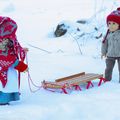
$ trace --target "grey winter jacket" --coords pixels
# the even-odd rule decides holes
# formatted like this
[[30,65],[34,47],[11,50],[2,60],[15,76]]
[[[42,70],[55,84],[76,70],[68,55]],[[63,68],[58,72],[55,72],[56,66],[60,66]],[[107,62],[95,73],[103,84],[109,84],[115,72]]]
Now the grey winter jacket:
[[101,51],[102,55],[105,55],[109,57],[120,57],[120,30],[116,30],[118,31],[108,33],[107,37],[104,43],[102,43],[102,46]]

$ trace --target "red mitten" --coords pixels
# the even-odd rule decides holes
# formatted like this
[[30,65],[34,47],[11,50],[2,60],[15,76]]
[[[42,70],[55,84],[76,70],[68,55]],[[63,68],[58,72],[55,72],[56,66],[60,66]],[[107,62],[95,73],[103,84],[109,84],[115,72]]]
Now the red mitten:
[[19,61],[18,65],[14,68],[20,72],[24,72],[28,67],[29,66],[22,61]]

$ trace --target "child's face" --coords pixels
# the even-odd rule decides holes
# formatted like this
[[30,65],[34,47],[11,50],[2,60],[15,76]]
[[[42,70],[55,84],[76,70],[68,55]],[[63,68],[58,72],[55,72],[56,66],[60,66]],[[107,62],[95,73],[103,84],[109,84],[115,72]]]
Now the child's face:
[[119,24],[115,22],[109,21],[108,24],[108,28],[110,32],[113,32],[119,29]]
[[9,41],[9,39],[5,38],[3,38],[2,44],[5,45],[7,45]]
[[0,50],[5,50],[7,48],[5,48],[9,41],[9,39],[5,38],[3,38],[1,42],[0,40]]

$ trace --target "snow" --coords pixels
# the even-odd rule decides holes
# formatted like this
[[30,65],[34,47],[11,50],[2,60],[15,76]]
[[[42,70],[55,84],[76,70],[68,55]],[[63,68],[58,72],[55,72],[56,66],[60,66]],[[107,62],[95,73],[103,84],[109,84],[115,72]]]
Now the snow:
[[[48,0],[10,0],[0,0],[0,7],[1,15],[8,16],[12,18],[17,22],[18,26],[17,36],[20,42],[24,47],[28,47],[29,51],[27,57],[29,65],[29,70],[31,77],[33,81],[36,85],[40,85],[43,80],[53,81],[58,78],[64,77],[84,71],[90,73],[104,73],[105,65],[105,59],[100,59],[100,54],[101,42],[102,38],[98,39],[94,38],[100,34],[100,33],[105,34],[106,29],[105,18],[111,11],[116,9],[119,5],[119,0],[116,1],[112,0]],[[74,91],[67,95],[65,94],[58,93],[47,91],[41,88],[40,90],[34,93],[31,93],[29,87],[27,79],[28,79],[27,73],[22,73],[21,82],[21,100],[17,102],[11,102],[9,106],[0,106],[0,120],[49,120],[91,120],[118,120],[120,117],[119,111],[120,107],[120,85],[118,82],[118,69],[116,63],[113,73],[113,77],[112,81],[101,85],[100,87],[97,87],[97,82],[93,82],[96,86],[87,90],[83,89],[83,91]],[[53,33],[58,23],[62,22],[66,21],[70,27],[69,33],[68,33],[61,37],[57,38],[54,37]],[[80,33],[76,33],[76,20],[86,19],[88,23],[84,25],[78,25],[81,29]],[[82,53],[81,55],[77,44],[75,40],[77,36],[83,33],[87,34],[79,39],[78,40]],[[48,52],[43,51],[39,49],[32,47],[32,45],[48,51]],[[95,31],[94,29],[97,25],[100,31]],[[36,89],[34,86],[32,89]]]

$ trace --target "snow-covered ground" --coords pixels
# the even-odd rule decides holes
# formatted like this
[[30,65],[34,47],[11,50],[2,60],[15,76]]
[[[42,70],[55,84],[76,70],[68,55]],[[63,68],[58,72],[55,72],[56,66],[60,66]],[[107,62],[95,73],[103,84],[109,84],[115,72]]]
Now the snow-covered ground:
[[[105,59],[100,59],[100,54],[101,42],[102,38],[98,39],[95,39],[95,36],[99,36],[100,33],[105,34],[106,28],[105,19],[108,14],[119,6],[120,0],[55,0],[0,0],[0,14],[3,16],[8,16],[12,18],[16,21],[18,25],[18,29],[17,34],[19,42],[25,47],[29,48],[27,59],[29,63],[29,71],[33,81],[37,85],[41,85],[42,80],[54,81],[55,79],[63,77],[82,72],[104,73],[105,65]],[[120,116],[119,112],[120,106],[120,85],[118,82],[118,74],[117,63],[113,73],[113,80],[99,87],[95,86],[95,87],[88,90],[78,91],[74,91],[67,95],[63,94],[46,91],[42,89],[35,93],[30,92],[28,83],[27,79],[27,73],[22,73],[21,84],[21,100],[17,102],[12,102],[10,106],[0,106],[0,120],[53,120],[119,120]],[[70,28],[68,33],[61,37],[57,38],[54,37],[53,33],[58,23],[62,21],[69,21]],[[79,44],[82,52],[82,56],[80,52],[75,39],[77,34],[75,30],[76,21],[83,19],[88,21],[87,24],[80,26],[81,32],[80,34],[84,33],[86,35],[76,40],[80,43]],[[49,51],[47,52],[35,48],[30,45]],[[99,28],[99,31],[95,31],[95,27]]]

